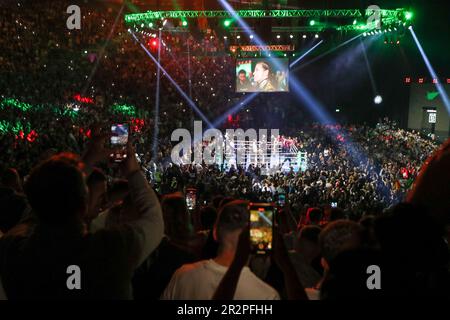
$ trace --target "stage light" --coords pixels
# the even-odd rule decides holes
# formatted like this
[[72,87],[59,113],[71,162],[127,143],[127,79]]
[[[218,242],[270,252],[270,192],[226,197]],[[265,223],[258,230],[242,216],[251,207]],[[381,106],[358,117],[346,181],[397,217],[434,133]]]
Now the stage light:
[[377,95],[374,99],[374,103],[377,104],[381,104],[383,100],[381,96],[379,95]]
[[277,39],[280,39],[281,36],[279,35],[277,35]]
[[286,55],[288,54],[284,53],[284,57],[288,56]]
[[226,40],[227,38],[227,36],[222,37]]
[[336,109],[335,112],[338,113],[340,112],[340,109]]
[[310,26],[314,26],[315,24],[315,20],[311,20],[310,22]]
[[153,27],[153,23],[151,21],[149,24],[149,28],[152,28]]
[[364,31],[363,36],[366,37],[367,35],[366,31],[365,33]]
[[308,37],[305,35],[303,35],[303,39],[306,39]]
[[318,34],[315,34],[315,37],[316,39],[320,37],[319,36]]
[[353,25],[356,25],[357,24],[357,20],[356,19],[353,21]]
[[409,11],[405,12],[405,19],[407,20],[411,20],[413,17],[413,12]]
[[182,26],[186,27],[188,24],[189,23],[185,20],[182,21]]
[[292,39],[294,37],[291,33],[290,38]]
[[252,35],[249,36],[251,40],[252,39],[255,37]]
[[239,35],[238,34],[237,39],[240,39],[242,37]]
[[164,19],[163,24],[161,25],[165,26],[167,22],[167,19]]
[[224,26],[227,27],[229,27],[231,24],[231,20],[225,20],[224,22]]

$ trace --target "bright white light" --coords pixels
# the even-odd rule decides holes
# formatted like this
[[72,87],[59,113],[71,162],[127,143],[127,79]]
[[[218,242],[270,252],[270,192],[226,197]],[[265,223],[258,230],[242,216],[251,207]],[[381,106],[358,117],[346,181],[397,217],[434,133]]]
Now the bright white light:
[[166,18],[163,22],[163,26],[165,26],[167,22],[167,20]]
[[305,35],[303,35],[303,39],[306,39],[308,37]]
[[377,95],[374,99],[374,103],[377,104],[381,104],[383,100],[381,96],[379,95]]
[[294,37],[291,33],[290,38],[292,39]]
[[252,35],[250,35],[250,39],[253,39],[255,37]]
[[277,39],[280,39],[281,36],[279,35],[277,35]]
[[238,34],[237,39],[240,39],[242,37],[239,35]]
[[316,33],[315,38],[319,38],[319,35],[317,34]]

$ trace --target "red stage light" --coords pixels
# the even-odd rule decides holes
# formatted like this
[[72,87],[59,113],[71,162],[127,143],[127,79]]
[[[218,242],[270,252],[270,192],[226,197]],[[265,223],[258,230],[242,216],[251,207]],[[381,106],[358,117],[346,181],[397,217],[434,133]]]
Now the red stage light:
[[419,78],[418,82],[421,84],[424,83],[424,78]]
[[151,39],[149,42],[149,46],[153,49],[157,49],[159,44],[159,41],[156,37],[155,39]]
[[447,84],[450,84],[450,78],[447,78]]
[[433,79],[433,84],[437,84],[438,83],[438,79]]
[[411,83],[411,78],[410,77],[406,77],[405,79],[405,83]]

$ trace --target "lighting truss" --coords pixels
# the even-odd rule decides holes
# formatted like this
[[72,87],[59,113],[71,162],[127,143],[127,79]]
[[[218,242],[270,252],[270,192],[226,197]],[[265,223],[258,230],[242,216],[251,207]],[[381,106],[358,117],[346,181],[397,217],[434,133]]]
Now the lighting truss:
[[[333,17],[340,18],[344,17],[363,18],[371,15],[374,11],[371,9],[364,10],[354,9],[339,9],[335,10],[240,10],[236,11],[239,17],[244,18],[292,18],[303,17],[310,18],[314,17],[318,18],[323,17]],[[137,23],[146,22],[157,19],[174,18],[174,19],[191,18],[232,18],[232,15],[227,11],[214,10],[196,11],[150,11],[143,13],[129,14],[125,16],[125,23]],[[379,11],[383,18],[389,18],[399,20],[404,18],[406,11],[403,7],[398,9],[388,10],[383,9]]]

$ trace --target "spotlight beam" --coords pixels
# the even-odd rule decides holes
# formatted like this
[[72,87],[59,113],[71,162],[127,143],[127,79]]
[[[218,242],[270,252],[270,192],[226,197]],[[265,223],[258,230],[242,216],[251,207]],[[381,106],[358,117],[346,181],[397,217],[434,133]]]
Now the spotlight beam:
[[[409,29],[419,50],[426,65],[430,74],[433,79],[437,79],[438,78],[436,73],[427,56],[414,31],[412,26],[410,26]],[[441,83],[437,82],[435,85],[447,110],[447,111],[450,116],[450,102],[446,92],[443,87]]]
[[[332,117],[327,113],[325,109],[308,91],[295,77],[291,72],[290,74],[290,83],[294,89],[293,92],[303,101],[304,101],[310,112],[322,123],[333,123],[334,121]],[[229,12],[237,22],[245,31],[247,34],[251,34],[251,29],[244,20],[240,18],[232,7],[224,0],[220,0],[220,5]],[[346,144],[348,152],[358,163],[363,159],[365,159],[361,153],[354,147],[349,140]],[[257,44],[263,46],[265,45],[263,41],[256,35],[254,35],[254,39]],[[278,60],[273,60],[276,66],[281,69],[281,67],[277,61]],[[349,40],[345,43],[347,43],[361,36],[361,34]]]
[[209,120],[206,117],[199,109],[195,104],[180,87],[164,68],[160,65],[156,59],[148,50],[139,40],[134,33],[130,30],[129,31],[130,33],[137,42],[143,49],[147,54],[163,72],[169,80],[186,101],[189,105],[200,117],[209,127],[213,127]]
[[214,128],[215,128],[221,125],[227,118],[228,114],[233,114],[237,112],[243,108],[255,98],[260,93],[258,92],[254,92],[249,95],[247,95],[236,103],[233,107],[228,110],[223,114],[216,119],[213,124]]
[[89,86],[97,70],[106,48],[110,41],[112,37],[114,31],[125,6],[125,3],[123,3],[119,12],[115,19],[115,20],[111,29],[108,35],[107,39],[105,43],[102,47],[99,54],[98,59],[96,59],[96,62],[86,82],[85,86],[82,90],[82,96],[85,96]]
[[362,47],[363,56],[364,56],[368,72],[372,87],[374,96],[378,94],[378,92],[371,68],[369,63],[367,55],[365,46],[361,38],[359,39]]
[[322,43],[323,43],[323,40],[319,40],[321,41],[319,42],[313,46],[313,47],[308,50],[302,55],[300,57],[290,64],[290,68],[291,68],[300,61],[307,55]]
[[[157,72],[156,93],[155,102],[154,126],[153,144],[152,147],[153,156],[156,160],[157,156],[158,143],[159,129],[159,120],[160,98],[160,76],[161,68],[157,67]],[[161,45],[158,45],[158,65],[160,65],[161,53]],[[159,39],[161,39],[162,31],[160,28],[159,33]]]
[[342,47],[355,40],[362,36],[360,35],[358,35],[354,37],[350,39],[349,39],[335,47],[320,55],[304,64],[305,65],[301,65],[291,71],[291,72],[299,70],[321,59],[331,53]]

